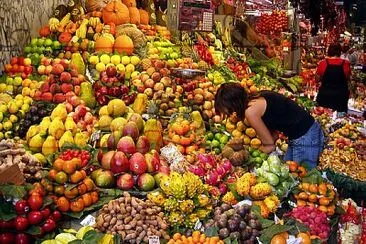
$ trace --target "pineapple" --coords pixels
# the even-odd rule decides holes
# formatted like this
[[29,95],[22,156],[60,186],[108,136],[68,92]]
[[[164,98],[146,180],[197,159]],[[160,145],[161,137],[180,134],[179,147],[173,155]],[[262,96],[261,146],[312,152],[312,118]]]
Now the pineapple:
[[191,214],[185,219],[184,223],[187,228],[193,228],[199,219],[197,215],[193,213],[194,214]]
[[250,196],[254,199],[260,199],[272,193],[272,187],[267,183],[260,183],[250,188]]
[[238,202],[235,197],[233,193],[232,192],[228,192],[223,196],[222,200],[223,202],[229,204],[234,205],[238,203]]
[[147,110],[147,114],[157,116],[159,113],[159,107],[156,102],[155,102],[152,100],[148,102]]
[[192,54],[193,50],[191,46],[187,45],[183,45],[181,48],[181,53],[183,57],[190,57]]
[[165,199],[164,206],[164,210],[167,211],[171,212],[174,211],[178,210],[178,209],[180,205],[178,201],[178,200],[173,197],[169,197],[166,201]]
[[250,182],[243,179],[244,178],[239,178],[236,183],[236,189],[237,191],[240,196],[247,196],[250,192]]
[[195,206],[193,201],[191,200],[185,200],[179,204],[179,207],[182,212],[187,213],[191,213],[193,210]]
[[264,204],[266,205],[270,212],[276,212],[276,211],[278,207],[280,202],[277,196],[273,195],[269,196],[264,199]]
[[183,176],[184,184],[185,182],[187,194],[189,198],[193,198],[196,194],[199,194],[203,192],[204,190],[203,184],[200,178],[192,173],[190,172],[186,172]]
[[166,201],[166,200],[163,194],[159,191],[154,191],[156,192],[152,192],[147,195],[147,198],[151,201],[155,203],[155,204],[159,206],[163,206],[163,205]]

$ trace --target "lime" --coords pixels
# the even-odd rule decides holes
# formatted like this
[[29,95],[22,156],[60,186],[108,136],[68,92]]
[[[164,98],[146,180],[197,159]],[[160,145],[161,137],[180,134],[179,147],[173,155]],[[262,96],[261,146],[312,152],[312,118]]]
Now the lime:
[[219,141],[214,139],[214,140],[211,141],[211,147],[214,148],[218,148],[220,146],[220,142]]
[[216,133],[215,135],[215,139],[220,140],[221,139],[223,135],[220,133]]
[[221,143],[219,147],[221,151],[224,147],[226,145],[224,144],[223,144]]
[[208,132],[206,136],[207,140],[211,140],[210,141],[214,139],[214,134],[212,132]]
[[252,157],[259,157],[260,155],[260,151],[259,150],[255,150],[251,153]]
[[222,151],[218,148],[215,148],[214,151],[216,155],[219,155],[221,152]]
[[255,163],[260,165],[261,163],[262,165],[263,159],[260,157],[256,157],[255,159]]
[[263,153],[260,153],[259,157],[260,155],[260,159],[261,158],[264,160],[268,158],[268,155],[266,153],[262,152]]
[[251,155],[252,153],[254,150],[255,149],[251,147],[250,146],[248,150]]
[[225,144],[228,142],[229,138],[229,135],[228,137],[225,133],[224,135],[221,135],[223,136],[219,139],[220,143]]

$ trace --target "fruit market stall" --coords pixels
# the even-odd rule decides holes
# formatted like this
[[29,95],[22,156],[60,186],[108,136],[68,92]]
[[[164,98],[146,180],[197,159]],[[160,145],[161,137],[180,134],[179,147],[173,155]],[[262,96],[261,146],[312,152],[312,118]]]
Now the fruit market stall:
[[[212,32],[183,32],[176,38],[164,24],[164,3],[141,2],[132,0],[87,1],[85,8],[77,1],[69,1],[66,5],[57,5],[55,13],[25,48],[22,56],[14,57],[4,68],[5,73],[0,79],[0,243],[266,243],[335,243],[338,239],[346,243],[356,231],[361,239],[365,228],[361,223],[363,202],[342,201],[346,191],[358,192],[363,199],[365,179],[365,138],[361,119],[349,114],[343,118],[332,118],[332,112],[315,106],[306,96],[306,80],[310,75],[286,77],[280,59],[258,60],[248,53],[242,53],[232,45],[230,30],[218,20],[214,23]],[[309,110],[324,127],[328,141],[317,169],[309,169],[303,162],[283,161],[282,156],[287,149],[287,140],[282,134],[277,142],[278,150],[270,156],[259,150],[262,142],[248,120],[238,121],[231,117],[223,118],[214,111],[214,99],[218,86],[229,81],[237,82],[251,93],[261,90],[273,90],[284,94]],[[277,32],[281,32],[286,22],[281,12],[275,12],[258,22],[257,31],[270,32],[267,21],[273,22],[281,19]]]

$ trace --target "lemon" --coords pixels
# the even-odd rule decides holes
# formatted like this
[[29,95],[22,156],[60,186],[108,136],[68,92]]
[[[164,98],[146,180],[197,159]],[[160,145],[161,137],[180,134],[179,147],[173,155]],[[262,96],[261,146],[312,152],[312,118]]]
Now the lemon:
[[6,90],[6,86],[8,86],[4,83],[1,83],[0,86],[0,91],[1,93],[5,91]]
[[116,65],[120,64],[121,60],[121,57],[118,55],[113,55],[111,58],[111,63],[115,65]]
[[117,64],[116,69],[117,67],[117,70],[121,72],[125,72],[125,65],[121,64]]
[[24,99],[24,104],[26,104],[30,105],[32,102],[33,101],[31,97],[26,96]]
[[3,123],[4,130],[7,131],[11,129],[12,127],[13,126],[11,121],[7,121]]
[[132,64],[127,64],[126,68],[126,72],[130,73],[134,72],[135,68],[136,67]]
[[30,108],[29,104],[24,103],[21,107],[21,110],[25,111],[23,112],[28,112]]
[[96,70],[100,72],[104,71],[106,67],[104,63],[98,63],[96,66]]
[[21,107],[23,104],[24,103],[23,100],[22,100],[19,99],[15,101],[16,105],[19,107]]
[[13,115],[10,115],[9,119],[12,123],[16,123],[18,121],[18,117],[12,114]]
[[91,57],[90,55],[89,62],[90,63],[96,65],[98,62],[99,64],[99,57],[94,55],[92,55]]
[[4,130],[3,129],[3,125],[4,124],[0,123],[0,131]]
[[19,94],[15,96],[15,99],[18,100],[22,100],[25,98],[20,94]]

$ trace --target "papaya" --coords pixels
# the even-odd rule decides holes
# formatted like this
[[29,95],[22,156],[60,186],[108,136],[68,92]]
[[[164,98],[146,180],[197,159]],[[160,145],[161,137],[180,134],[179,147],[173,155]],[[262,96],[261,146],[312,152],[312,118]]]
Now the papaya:
[[162,125],[159,120],[155,119],[150,119],[146,121],[144,128],[144,134],[148,139],[150,143],[150,150],[154,149],[158,151],[162,147],[163,143],[163,132]]

